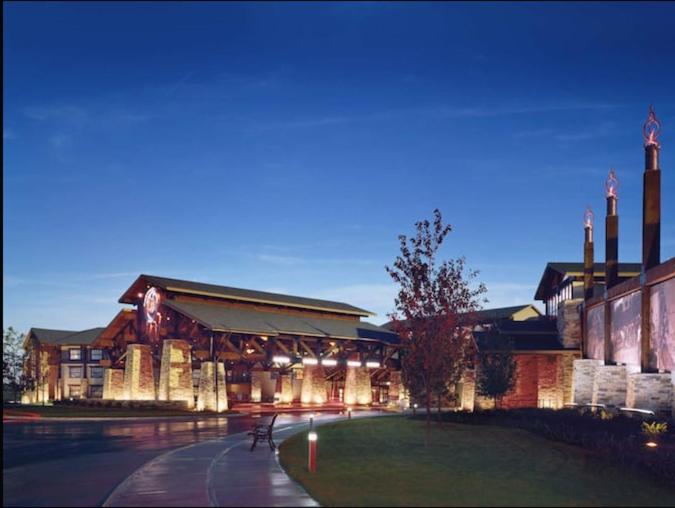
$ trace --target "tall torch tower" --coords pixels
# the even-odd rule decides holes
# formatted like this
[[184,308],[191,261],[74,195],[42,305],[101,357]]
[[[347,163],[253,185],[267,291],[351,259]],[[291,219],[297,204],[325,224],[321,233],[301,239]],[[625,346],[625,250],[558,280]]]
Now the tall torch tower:
[[594,282],[593,278],[594,266],[594,255],[593,232],[593,219],[594,215],[592,210],[589,205],[584,214],[584,298],[587,300],[593,296],[593,288]]
[[608,290],[618,283],[618,226],[619,220],[617,212],[618,188],[618,180],[613,169],[609,173],[605,185],[607,205],[606,218],[605,259],[605,283]]
[[659,157],[660,145],[658,141],[661,126],[652,107],[650,106],[647,120],[643,127],[643,133],[645,153],[645,166],[643,182],[643,232],[642,269],[643,273],[660,263],[660,232],[661,192],[661,173],[659,167]]

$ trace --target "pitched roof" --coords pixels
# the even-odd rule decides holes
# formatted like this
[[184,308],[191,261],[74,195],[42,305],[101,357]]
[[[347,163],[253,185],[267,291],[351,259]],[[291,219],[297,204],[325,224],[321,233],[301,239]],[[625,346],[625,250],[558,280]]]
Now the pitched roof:
[[[527,308],[532,307],[539,315],[540,313],[532,304],[525,304],[516,306],[504,307],[489,309],[484,309],[473,313],[472,317],[476,324],[486,324],[501,320],[510,319],[515,314]],[[390,321],[380,326],[389,329],[393,329],[393,321]]]
[[261,310],[253,308],[249,309],[229,307],[206,301],[202,302],[190,301],[166,300],[164,304],[178,312],[198,322],[212,331],[223,331],[271,336],[286,334],[349,339],[373,340],[393,344],[398,343],[398,338],[396,334],[386,329],[369,323],[356,320],[325,317],[309,317]]
[[[583,262],[549,262],[546,266],[537,288],[534,299],[544,301],[547,297],[547,288],[557,285],[568,275],[575,275],[579,276],[583,275],[584,266]],[[641,270],[641,263],[618,263],[618,276],[625,278],[635,276],[639,274]],[[594,277],[600,277],[604,278],[605,272],[605,262],[594,263]]]
[[35,328],[31,328],[29,334],[34,336],[41,344],[54,345],[88,345],[93,343],[99,335],[105,328],[96,328],[80,331],[72,331]]
[[307,309],[323,311],[367,317],[376,315],[369,311],[345,303],[326,300],[317,299],[223,286],[142,274],[122,296],[118,302],[136,304],[139,300],[137,294],[140,288],[145,289],[145,285],[155,286],[166,291],[196,295],[200,295],[222,299]]
[[506,320],[499,322],[492,330],[473,332],[479,350],[489,350],[497,343],[510,341],[515,351],[562,351],[566,349],[559,340],[555,321],[543,316],[542,318],[519,321]]

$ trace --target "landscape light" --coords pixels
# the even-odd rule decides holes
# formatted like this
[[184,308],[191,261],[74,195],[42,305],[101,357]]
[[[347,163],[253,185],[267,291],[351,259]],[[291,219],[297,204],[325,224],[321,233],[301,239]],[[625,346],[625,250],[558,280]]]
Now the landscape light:
[[303,358],[302,363],[305,365],[318,365],[318,361],[316,358],[306,357],[308,358]]
[[321,364],[327,366],[336,366],[337,364],[337,360],[332,358],[325,358],[321,360]]
[[353,367],[361,367],[362,365],[363,364],[359,361],[355,360],[348,360],[347,363],[348,366]]
[[315,442],[318,439],[317,434],[316,432],[309,432],[308,435],[308,440],[311,441]]
[[285,364],[286,364],[290,363],[290,359],[288,356],[280,355],[274,355],[272,359],[274,363]]
[[658,446],[656,442],[652,441],[648,441],[647,443],[646,441],[646,446],[652,448],[656,448]]

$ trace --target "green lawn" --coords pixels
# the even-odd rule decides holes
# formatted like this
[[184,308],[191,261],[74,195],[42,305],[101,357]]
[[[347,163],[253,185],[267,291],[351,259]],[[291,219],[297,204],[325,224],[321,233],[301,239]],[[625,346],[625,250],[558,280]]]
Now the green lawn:
[[289,438],[280,447],[280,461],[291,476],[298,480],[315,499],[325,506],[573,506],[644,505],[675,506],[675,486],[667,486],[641,473],[621,469],[595,458],[583,449],[547,440],[522,430],[499,427],[433,423],[427,442],[424,422],[396,416],[342,422],[318,427],[318,472],[311,476],[307,471],[307,432]]
[[[21,405],[23,406],[3,407],[3,413],[7,415],[16,416],[36,414],[42,418],[59,417],[99,417],[103,418],[122,417],[139,417],[198,416],[202,417],[207,416],[216,416],[216,413],[204,412],[197,413],[193,411],[160,409],[152,408],[117,408],[57,405],[50,406],[32,405]],[[236,411],[229,411],[217,414],[217,416],[221,416],[229,414],[236,414]]]

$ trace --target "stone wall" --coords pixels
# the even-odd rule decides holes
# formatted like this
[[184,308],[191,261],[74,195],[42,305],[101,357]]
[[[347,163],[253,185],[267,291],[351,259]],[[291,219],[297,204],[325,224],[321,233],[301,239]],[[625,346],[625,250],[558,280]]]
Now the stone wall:
[[541,407],[558,409],[563,406],[563,368],[562,355],[537,355],[537,374],[538,378],[537,393],[537,406]]
[[108,368],[104,370],[103,399],[108,400],[122,400],[124,397],[124,370]]
[[264,372],[260,370],[251,370],[251,402],[257,403],[261,402],[262,398],[262,392],[263,376]]
[[558,307],[557,324],[559,339],[565,348],[580,348],[581,342],[581,317],[577,307],[584,301],[581,299],[572,299],[561,302]]
[[562,380],[563,385],[562,396],[562,402],[563,406],[566,404],[570,404],[574,402],[573,382],[574,374],[574,362],[578,355],[571,354],[563,354],[561,358],[561,366],[563,375]]
[[665,373],[635,373],[628,374],[627,385],[626,406],[630,408],[651,410],[657,412],[670,411],[673,403],[673,392],[674,388],[671,374]]
[[222,412],[228,409],[227,390],[225,379],[225,370],[224,363],[220,362],[217,363],[217,386],[214,371],[214,362],[210,361],[206,361],[201,364],[198,392],[197,410],[202,411],[204,410]]
[[156,400],[154,374],[152,356],[150,346],[138,344],[129,344],[127,348],[124,379],[124,398],[127,400]]
[[323,404],[327,398],[325,383],[325,375],[323,366],[319,365],[303,365],[303,375],[301,393],[301,403],[306,404],[312,403],[319,404]]
[[573,402],[580,404],[584,404],[591,403],[593,398],[593,390],[596,370],[605,364],[602,360],[582,359],[578,359],[573,361]]
[[462,410],[469,411],[473,411],[475,406],[476,391],[475,374],[475,370],[466,370],[464,373],[460,382],[461,383],[460,404]]
[[158,400],[163,401],[185,401],[188,408],[194,408],[194,392],[192,374],[192,369],[191,346],[187,341],[174,339],[166,339],[163,344],[158,394]]
[[367,405],[372,403],[372,391],[370,375],[366,367],[354,367],[348,366],[346,370],[345,386],[344,391],[344,402],[347,406],[356,404],[363,405]]
[[603,404],[610,406],[624,407],[626,405],[627,389],[627,380],[628,370],[626,366],[620,365],[603,365],[596,369],[593,385],[592,400],[592,404]]

